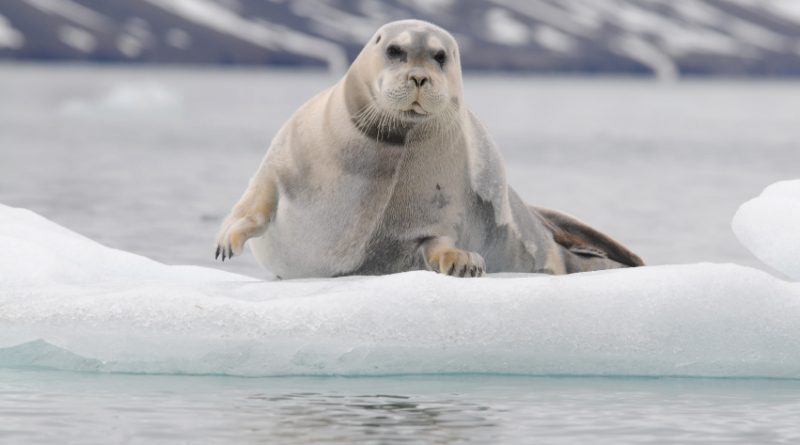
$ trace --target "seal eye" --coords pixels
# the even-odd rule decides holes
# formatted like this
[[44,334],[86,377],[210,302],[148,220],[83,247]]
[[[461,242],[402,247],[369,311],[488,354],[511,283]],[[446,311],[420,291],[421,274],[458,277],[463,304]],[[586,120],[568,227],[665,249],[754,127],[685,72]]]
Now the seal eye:
[[446,61],[446,55],[444,51],[440,50],[434,55],[434,59],[442,68]]
[[396,59],[401,58],[405,56],[405,52],[401,48],[396,45],[391,45],[387,48],[386,52],[387,56],[391,59]]

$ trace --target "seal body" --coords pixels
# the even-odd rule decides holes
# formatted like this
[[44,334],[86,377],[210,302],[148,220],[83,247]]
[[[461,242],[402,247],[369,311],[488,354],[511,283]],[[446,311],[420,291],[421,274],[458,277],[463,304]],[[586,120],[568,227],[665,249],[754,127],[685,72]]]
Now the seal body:
[[463,103],[459,49],[454,39],[443,29],[422,21],[399,21],[382,26],[367,44],[342,80],[303,105],[280,130],[244,194],[222,226],[217,241],[217,255],[224,259],[240,253],[247,239],[258,262],[281,278],[324,277],[356,274],[382,274],[422,269],[462,276],[479,276],[487,272],[541,272],[554,274],[639,265],[641,260],[622,246],[572,217],[526,205],[507,184],[501,155],[485,128]]

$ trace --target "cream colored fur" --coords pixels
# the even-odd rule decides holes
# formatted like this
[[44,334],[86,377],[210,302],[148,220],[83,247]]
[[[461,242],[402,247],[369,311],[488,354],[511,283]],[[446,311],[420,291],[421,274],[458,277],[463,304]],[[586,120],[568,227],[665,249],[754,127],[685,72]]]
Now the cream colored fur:
[[[217,238],[217,255],[225,259],[241,254],[248,239],[258,262],[282,278],[388,273],[421,268],[459,276],[479,276],[488,271],[567,273],[567,252],[556,244],[544,220],[525,205],[507,185],[501,155],[485,129],[464,105],[459,50],[454,38],[443,29],[422,21],[390,22],[375,33],[340,82],[316,96],[300,108],[280,130],[244,194],[223,223]],[[619,267],[612,261],[599,261],[587,268]]]

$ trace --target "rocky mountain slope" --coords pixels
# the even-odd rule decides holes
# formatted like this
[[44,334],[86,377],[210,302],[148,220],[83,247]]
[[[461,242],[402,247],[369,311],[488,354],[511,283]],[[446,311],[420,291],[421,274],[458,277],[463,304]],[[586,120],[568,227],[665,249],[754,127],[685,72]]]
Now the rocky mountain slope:
[[763,75],[800,75],[800,0],[389,0],[380,2],[364,0],[3,0],[0,4],[0,59],[30,60],[318,66],[342,72],[376,28],[388,21],[404,18],[417,18],[432,21],[450,30],[463,46],[463,65],[469,69],[492,69],[552,72],[611,73],[651,73],[667,79],[682,74]]

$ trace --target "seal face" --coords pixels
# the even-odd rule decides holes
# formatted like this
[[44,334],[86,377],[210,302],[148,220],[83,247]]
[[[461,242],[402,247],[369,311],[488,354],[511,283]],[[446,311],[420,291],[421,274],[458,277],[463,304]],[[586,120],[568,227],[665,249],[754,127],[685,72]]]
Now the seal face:
[[424,22],[404,21],[388,24],[380,29],[358,57],[370,61],[365,63],[354,63],[353,72],[344,79],[348,93],[345,102],[353,123],[359,131],[370,139],[393,145],[405,145],[409,131],[416,125],[455,111],[460,89],[451,93],[450,85],[460,85],[460,67],[455,40],[445,31]]
[[218,235],[216,255],[224,260],[240,253],[248,239],[257,261],[280,277],[320,277],[359,274],[380,274],[423,269],[459,276],[482,276],[486,271],[563,273],[641,265],[641,259],[603,234],[567,215],[526,205],[507,184],[501,154],[480,121],[464,107],[459,48],[454,38],[447,31],[427,22],[408,20],[388,23],[374,33],[341,81],[304,104],[279,131],[248,187],[223,224]]

